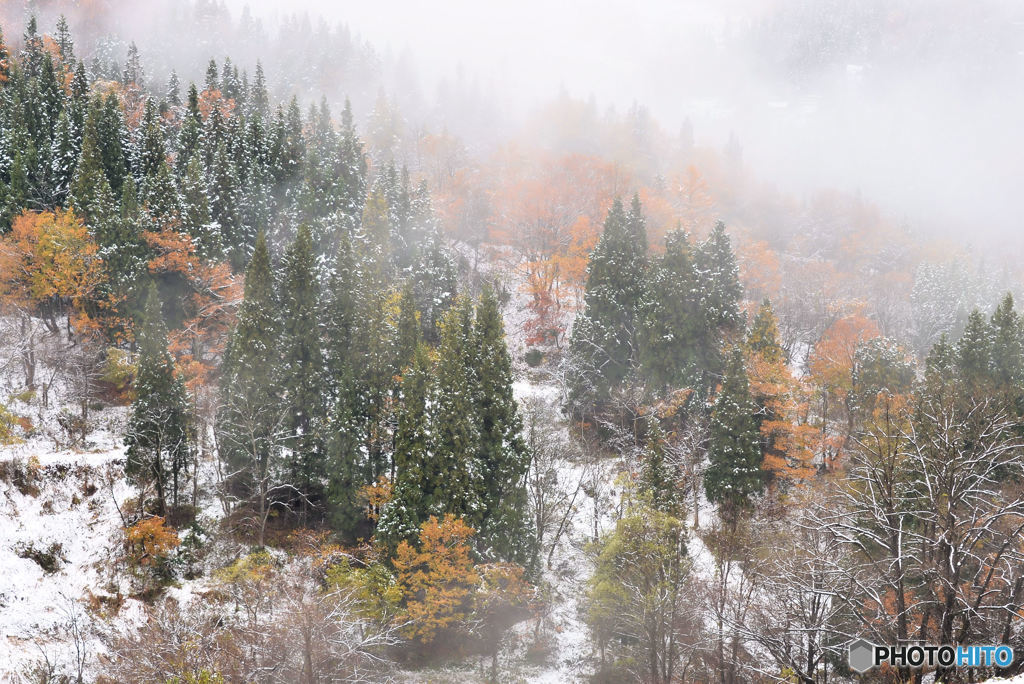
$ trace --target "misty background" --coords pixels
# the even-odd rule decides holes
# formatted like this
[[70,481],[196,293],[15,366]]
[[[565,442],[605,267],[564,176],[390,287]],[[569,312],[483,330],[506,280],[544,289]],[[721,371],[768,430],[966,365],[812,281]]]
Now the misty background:
[[[155,78],[167,78],[160,65],[193,65],[182,77],[201,82],[208,59],[229,56],[252,75],[256,59],[263,59],[271,87],[282,99],[297,94],[308,103],[325,94],[337,111],[348,96],[363,127],[383,96],[393,99],[407,127],[451,130],[481,155],[504,141],[547,102],[560,95],[576,98],[603,115],[642,111],[672,136],[691,125],[696,145],[724,148],[732,137],[747,169],[760,180],[803,199],[816,190],[830,187],[873,200],[916,233],[944,234],[975,245],[1015,237],[1020,224],[1017,197],[1024,185],[1024,4],[1010,0],[693,0],[670,2],[500,0],[495,2],[390,0],[368,3],[315,0],[234,0],[187,3],[157,1],[120,4],[95,37],[115,60],[132,40],[143,46],[143,60]],[[103,2],[82,0],[79,21],[95,21]],[[45,18],[48,2],[38,0],[28,7]],[[316,79],[318,60],[329,78]],[[291,75],[312,72],[303,84]]]
[[[283,6],[349,24],[372,43],[396,56],[411,54],[423,83],[432,84],[461,70],[496,94],[503,115],[517,116],[564,88],[572,95],[623,111],[635,102],[648,107],[663,127],[674,132],[689,116],[698,144],[724,145],[732,132],[740,140],[745,160],[757,175],[798,193],[820,185],[858,191],[905,217],[906,222],[954,231],[969,239],[972,232],[1005,234],[1020,228],[1018,194],[1024,186],[1024,4],[1010,0],[746,0],[663,2],[536,0],[491,2],[394,0],[370,3],[297,0]],[[282,5],[272,0],[229,0],[232,10],[240,13],[247,3],[256,16],[279,19]]]

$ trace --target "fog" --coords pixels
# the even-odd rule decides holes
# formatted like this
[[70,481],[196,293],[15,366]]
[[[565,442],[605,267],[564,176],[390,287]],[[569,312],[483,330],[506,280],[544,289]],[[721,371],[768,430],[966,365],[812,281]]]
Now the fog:
[[[676,130],[686,116],[693,121],[698,144],[721,145],[733,131],[743,146],[744,158],[756,174],[798,194],[823,185],[862,193],[916,225],[973,234],[1007,233],[1020,227],[1017,195],[1024,182],[1024,98],[1024,6],[1014,2],[776,0],[657,2],[538,0],[481,3],[461,0],[433,3],[403,0],[364,3],[297,0],[287,5],[289,11],[305,11],[348,23],[381,49],[411,54],[426,84],[460,68],[494,86],[506,110],[521,111],[561,89],[621,110],[636,102],[648,107],[667,130]],[[271,19],[282,6],[272,0],[249,0],[254,13]],[[239,12],[246,0],[230,0]]]
[[[333,99],[349,95],[364,122],[381,86],[405,104],[414,98],[428,108],[438,103],[441,83],[465,83],[489,105],[475,125],[491,128],[497,142],[531,111],[561,92],[595,103],[599,112],[643,106],[672,134],[689,118],[698,145],[722,147],[733,134],[742,146],[744,162],[755,176],[801,198],[822,187],[861,194],[916,230],[952,232],[972,242],[1015,234],[1020,224],[1015,199],[1024,182],[1024,5],[1013,0],[688,0],[681,2],[651,2],[552,0],[330,2],[326,0],[225,0],[235,19],[247,11],[274,37],[282,21],[341,24],[380,57],[385,74],[377,81],[355,78],[308,84],[300,95],[311,98],[334,86]],[[228,43],[187,35],[168,38],[156,2],[119,8],[109,30],[143,45],[143,58],[158,53],[187,77],[201,81],[207,58],[228,56],[250,69],[261,54],[273,88],[281,97],[299,86],[276,77],[289,64],[306,58],[288,54],[295,41],[277,40],[272,51],[251,37]],[[458,112],[468,105],[456,100],[431,123],[471,138]],[[164,12],[186,12],[172,2]],[[339,57],[321,52],[326,63]]]

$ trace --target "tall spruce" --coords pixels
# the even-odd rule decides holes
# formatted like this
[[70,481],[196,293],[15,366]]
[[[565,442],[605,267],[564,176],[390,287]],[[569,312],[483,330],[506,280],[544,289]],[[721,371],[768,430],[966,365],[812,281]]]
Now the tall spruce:
[[281,287],[281,364],[278,379],[285,406],[285,427],[288,433],[288,446],[291,451],[291,465],[296,483],[300,483],[307,501],[318,496],[324,464],[323,426],[325,409],[322,389],[324,368],[319,320],[319,282],[309,227],[302,225],[299,229],[295,240],[285,255],[283,281]]
[[570,399],[576,412],[581,412],[604,401],[613,389],[621,384],[631,369],[635,358],[635,337],[637,317],[646,267],[647,239],[638,199],[634,198],[631,210],[627,212],[618,198],[614,201],[605,221],[603,233],[591,255],[587,270],[587,281],[583,311],[576,321],[570,348],[576,367]]
[[727,359],[722,384],[712,410],[709,445],[709,463],[704,477],[705,491],[709,501],[718,505],[724,520],[734,524],[743,511],[749,509],[753,497],[763,489],[761,438],[755,414],[757,409],[751,398],[742,352],[737,346]]
[[461,517],[475,529],[480,529],[486,510],[481,500],[479,482],[486,474],[480,471],[477,456],[480,443],[480,422],[476,414],[478,385],[474,369],[473,303],[464,295],[446,314],[441,325],[441,337],[431,403],[428,410],[428,419],[430,423],[430,449],[439,471],[445,474],[445,512]]
[[739,306],[742,298],[742,287],[739,281],[739,270],[724,223],[718,220],[707,239],[697,247],[695,258],[698,275],[701,281],[702,303],[709,324],[727,333],[738,331],[742,324],[742,317]]
[[277,492],[287,489],[281,486],[282,469],[281,452],[285,436],[277,373],[279,366],[279,325],[272,272],[265,238],[261,234],[256,243],[252,259],[246,272],[244,297],[238,315],[238,320],[230,336],[223,365],[221,405],[217,415],[216,431],[220,456],[228,468],[228,485],[234,495],[261,516],[268,515]]
[[156,287],[150,284],[137,336],[139,348],[139,370],[133,386],[136,396],[132,404],[130,425],[125,441],[127,448],[126,473],[142,488],[155,487],[157,511],[162,515],[167,512],[168,499],[175,509],[179,504],[179,492],[186,476],[189,459],[188,415],[184,385],[174,371],[174,363],[167,347],[167,332]]
[[667,235],[665,251],[651,266],[640,308],[639,353],[641,372],[649,387],[656,392],[666,389],[703,386],[709,357],[719,344],[717,333],[709,326],[701,300],[701,291],[687,234],[680,228]]
[[397,415],[394,453],[395,473],[392,498],[382,510],[377,530],[377,538],[392,552],[401,541],[416,539],[422,524],[432,515],[440,515],[446,510],[447,488],[447,477],[440,460],[436,458],[430,447],[431,428],[427,409],[434,387],[432,383],[432,368],[426,347],[418,345],[411,364],[402,374]]
[[476,418],[479,427],[478,466],[481,476],[479,480],[483,519],[477,538],[483,556],[508,561],[525,562],[528,548],[527,499],[525,479],[530,461],[529,453],[522,435],[522,425],[512,387],[513,379],[511,360],[506,346],[503,323],[497,297],[491,287],[485,287],[477,307],[474,325],[475,357],[475,377],[478,387]]

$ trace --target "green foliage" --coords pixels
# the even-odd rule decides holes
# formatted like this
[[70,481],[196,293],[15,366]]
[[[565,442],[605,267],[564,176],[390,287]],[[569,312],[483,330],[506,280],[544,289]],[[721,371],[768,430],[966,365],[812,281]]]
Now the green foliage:
[[687,235],[680,228],[667,235],[665,253],[653,262],[645,284],[645,290],[640,306],[639,352],[640,370],[649,387],[657,391],[668,388],[679,388],[702,384],[702,371],[714,366],[709,361],[717,357],[718,342],[716,332],[709,324],[701,299],[702,293]]
[[[634,502],[612,533],[601,541],[587,597],[586,618],[603,655],[610,651],[620,667],[632,670],[635,678],[647,680],[650,673],[643,670],[647,663],[660,663],[664,666],[674,662],[679,647],[677,639],[670,639],[677,627],[674,618],[682,609],[682,592],[690,570],[686,546],[686,529],[682,521],[668,514],[648,507],[641,502]],[[669,681],[668,677],[650,679]]]
[[167,335],[158,294],[154,285],[150,285],[138,336],[139,352],[139,371],[134,383],[135,399],[132,404],[130,425],[125,441],[127,448],[126,473],[141,487],[155,486],[158,510],[162,515],[166,510],[168,497],[177,508],[179,490],[187,473],[190,451],[189,418],[184,386],[180,378],[175,375],[174,362],[167,348]]
[[310,232],[307,226],[302,226],[285,257],[283,279],[280,296],[281,307],[280,369],[277,376],[285,410],[284,427],[287,433],[286,444],[291,453],[294,483],[302,488],[306,499],[318,497],[316,481],[324,468],[323,426],[326,409],[323,399],[323,361],[319,317],[319,285]]
[[522,425],[512,388],[513,379],[510,359],[505,342],[503,322],[495,293],[488,286],[483,292],[476,313],[473,332],[475,340],[475,380],[479,387],[475,414],[480,432],[476,466],[482,474],[478,490],[483,509],[477,536],[478,546],[485,556],[522,564],[526,559],[529,542],[525,478],[531,460],[522,434]]
[[756,407],[751,398],[741,349],[734,348],[727,362],[724,377],[712,410],[709,447],[709,464],[704,477],[705,490],[708,500],[718,505],[725,519],[734,520],[740,512],[750,507],[752,498],[764,488],[764,474],[761,468],[763,458],[760,435],[756,418]]
[[635,337],[638,312],[646,269],[647,237],[639,199],[635,197],[630,210],[626,212],[620,199],[615,200],[606,218],[603,232],[590,258],[587,271],[587,281],[583,312],[578,316],[570,343],[570,352],[577,364],[572,382],[570,402],[578,414],[606,400],[612,390],[623,382],[635,359]]

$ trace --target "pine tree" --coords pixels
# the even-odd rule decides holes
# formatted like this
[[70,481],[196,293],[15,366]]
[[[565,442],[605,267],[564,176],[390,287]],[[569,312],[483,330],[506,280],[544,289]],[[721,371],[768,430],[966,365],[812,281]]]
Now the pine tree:
[[674,388],[703,386],[708,354],[713,354],[720,341],[709,327],[700,299],[701,294],[687,235],[680,228],[667,235],[665,253],[653,263],[649,273],[640,307],[639,356],[641,371],[650,388],[656,391]]
[[139,140],[136,144],[135,176],[140,183],[155,176],[165,164],[167,155],[163,132],[160,125],[159,116],[156,105],[152,99],[146,99],[142,123],[138,131]]
[[72,206],[85,223],[93,229],[101,247],[107,246],[102,234],[102,228],[110,221],[113,202],[113,191],[104,169],[99,122],[101,115],[98,102],[94,102],[86,119],[81,152],[72,180],[70,189]]
[[683,495],[678,485],[678,475],[666,460],[665,437],[663,430],[655,419],[648,429],[647,439],[642,457],[641,471],[638,484],[640,490],[647,498],[651,507],[658,511],[680,517],[683,501]]
[[233,268],[240,271],[248,261],[249,242],[242,228],[240,209],[240,189],[235,167],[230,158],[226,144],[220,144],[209,173],[210,181],[208,192],[211,214],[216,225]]
[[413,285],[407,280],[402,289],[398,306],[399,310],[396,337],[396,363],[399,368],[403,368],[412,361],[414,355],[420,344],[420,330]]
[[262,235],[258,239],[246,274],[244,298],[238,314],[238,321],[230,336],[223,365],[221,406],[216,419],[216,430],[220,456],[227,465],[230,489],[252,508],[260,519],[265,520],[274,504],[274,496],[288,488],[283,487],[283,465],[280,454],[284,439],[283,417],[276,373],[279,363],[278,345],[280,325],[276,315],[277,304],[266,242]]
[[421,344],[416,350],[411,364],[402,374],[396,425],[394,460],[396,472],[392,499],[382,510],[377,530],[377,537],[392,553],[401,541],[414,539],[422,523],[445,509],[447,497],[447,478],[441,463],[430,450],[430,427],[427,407],[433,387],[427,349]]
[[463,296],[446,314],[441,325],[441,340],[431,402],[428,411],[431,438],[429,448],[440,472],[445,473],[445,511],[462,518],[476,528],[482,520],[486,510],[480,498],[480,480],[486,475],[479,470],[480,422],[476,414],[478,383],[474,375],[474,346],[472,302]]
[[75,169],[79,152],[77,148],[68,108],[61,112],[59,117],[52,147],[51,159],[52,167],[52,181],[54,193],[54,204],[61,206],[66,205],[70,191],[71,182]]
[[196,87],[193,82],[189,88],[186,107],[183,121],[178,133],[175,164],[179,176],[183,174],[191,160],[200,150],[202,135],[202,121],[199,106],[199,95]]
[[98,97],[93,106],[98,110],[95,118],[96,132],[96,143],[99,147],[103,166],[111,191],[115,197],[120,195],[125,180],[128,176],[128,171],[124,144],[127,137],[125,130],[120,101],[115,93],[111,92],[102,101]]
[[331,386],[336,387],[346,386],[342,378],[350,379],[352,370],[351,357],[357,313],[357,304],[356,300],[359,276],[355,250],[347,233],[343,233],[339,242],[334,268],[328,285],[327,302],[325,306],[326,318],[324,325],[327,341],[327,365],[331,375]]
[[217,225],[213,223],[199,155],[195,153],[191,160],[180,183],[179,200],[181,211],[182,229],[192,237],[200,257],[204,259],[217,259],[222,253],[222,245],[220,232]]
[[1012,294],[1007,293],[991,317],[990,326],[992,333],[992,370],[993,377],[998,386],[1020,388],[1024,372],[1024,343],[1021,316],[1014,310],[1014,300]]
[[727,360],[722,384],[712,410],[709,446],[709,464],[704,477],[705,490],[708,500],[718,505],[724,520],[735,523],[740,513],[751,506],[751,498],[762,490],[764,481],[761,465],[763,459],[757,422],[755,417],[756,407],[751,399],[741,350],[737,346]]
[[278,374],[279,386],[285,405],[285,427],[291,452],[293,479],[302,487],[306,502],[320,495],[318,482],[324,470],[323,424],[325,411],[322,397],[323,371],[322,344],[317,316],[319,312],[319,285],[310,232],[307,226],[300,226],[295,240],[288,250],[284,262],[284,273],[281,291],[282,326],[281,331],[281,368]]
[[497,298],[491,287],[485,287],[478,305],[474,325],[475,359],[475,380],[478,386],[475,415],[479,428],[478,469],[481,474],[479,496],[483,507],[482,520],[477,538],[483,555],[507,561],[525,562],[529,546],[526,504],[525,478],[530,462],[528,450],[522,436],[522,425],[513,393],[511,360],[505,342],[503,322]]
[[975,309],[969,316],[963,333],[956,346],[956,365],[959,376],[971,389],[978,390],[982,384],[986,384],[990,377],[990,367],[992,356],[992,332],[988,323],[979,310]]
[[647,243],[638,201],[635,197],[632,210],[627,214],[620,200],[616,199],[607,216],[602,234],[588,264],[584,311],[577,319],[570,346],[571,354],[578,364],[578,371],[573,381],[570,400],[577,414],[605,400],[612,389],[620,385],[631,369],[635,356],[635,335],[638,309],[645,275]]
[[739,270],[724,223],[719,220],[707,240],[698,247],[695,258],[698,276],[701,282],[702,302],[709,324],[726,333],[738,331],[743,323],[739,307],[742,296],[742,287],[739,282]]
[[183,482],[189,460],[188,417],[184,385],[174,372],[174,362],[167,348],[167,332],[163,320],[160,300],[155,286],[151,284],[147,293],[144,312],[138,333],[139,357],[139,370],[134,385],[136,398],[132,404],[130,426],[126,439],[127,452],[126,473],[141,487],[155,486],[157,510],[162,516],[166,513],[168,496],[175,509],[179,503],[178,494]]

